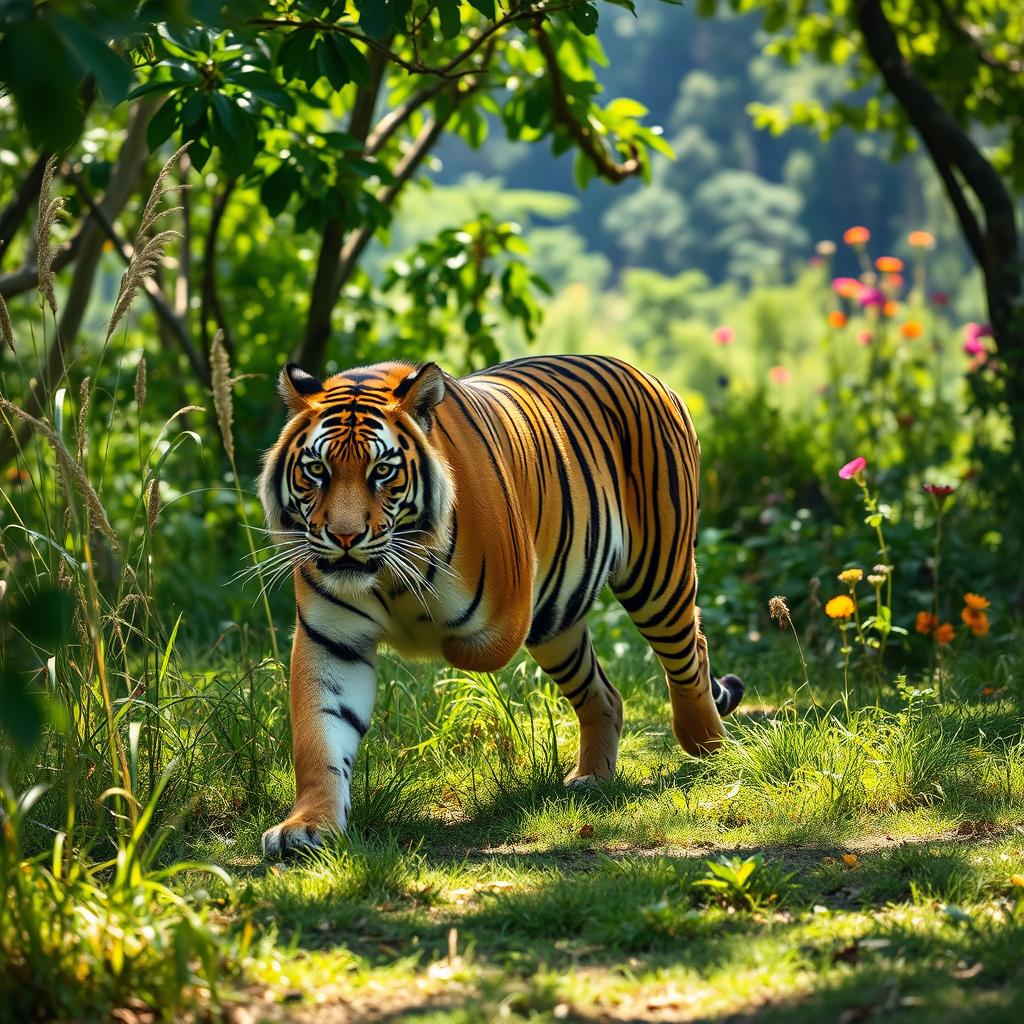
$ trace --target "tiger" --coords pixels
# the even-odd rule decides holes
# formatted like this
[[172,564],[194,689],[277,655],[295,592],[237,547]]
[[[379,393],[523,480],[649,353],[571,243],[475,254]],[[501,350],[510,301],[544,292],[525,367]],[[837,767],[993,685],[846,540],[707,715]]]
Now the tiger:
[[278,857],[315,847],[349,826],[354,761],[370,724],[377,688],[376,658],[381,644],[407,657],[443,659],[456,669],[485,673],[500,670],[524,647],[575,710],[579,725],[579,757],[565,784],[592,785],[615,776],[624,702],[596,656],[585,617],[606,584],[659,659],[667,682],[675,738],[689,755],[701,756],[718,750],[726,734],[722,719],[739,704],[744,685],[736,675],[713,677],[697,606],[696,542],[700,448],[689,412],[681,399],[658,379],[618,359],[592,355],[535,355],[455,378],[433,363],[384,362],[319,379],[290,362],[280,373],[278,389],[291,418],[265,456],[258,487],[269,530],[294,581],[296,620],[291,652],[289,697],[296,799],[289,815],[261,837],[265,857]]

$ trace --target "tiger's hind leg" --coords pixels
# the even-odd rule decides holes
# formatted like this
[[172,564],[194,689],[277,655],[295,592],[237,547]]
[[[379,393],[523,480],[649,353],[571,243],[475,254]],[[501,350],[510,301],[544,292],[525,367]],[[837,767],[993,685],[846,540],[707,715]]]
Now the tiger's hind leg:
[[580,723],[580,746],[577,768],[565,778],[566,785],[614,777],[619,742],[623,721],[622,698],[608,679],[596,657],[586,622],[581,621],[551,640],[529,648],[530,654],[559,687],[563,696],[572,704]]
[[743,685],[736,676],[726,676],[720,681],[711,676],[706,639],[701,631],[699,612],[696,603],[696,568],[692,556],[688,561],[686,574],[661,590],[657,597],[626,594],[616,589],[616,596],[661,662],[664,669],[672,708],[673,731],[680,745],[692,756],[702,756],[717,750],[726,735],[721,717],[735,710],[743,691]]

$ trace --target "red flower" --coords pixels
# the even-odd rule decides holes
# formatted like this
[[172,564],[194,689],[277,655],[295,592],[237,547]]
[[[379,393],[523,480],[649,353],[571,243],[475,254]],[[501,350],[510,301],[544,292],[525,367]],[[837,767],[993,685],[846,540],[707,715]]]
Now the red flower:
[[867,463],[865,458],[861,457],[857,457],[846,464],[840,469],[838,474],[841,479],[849,479],[854,478],[866,468]]

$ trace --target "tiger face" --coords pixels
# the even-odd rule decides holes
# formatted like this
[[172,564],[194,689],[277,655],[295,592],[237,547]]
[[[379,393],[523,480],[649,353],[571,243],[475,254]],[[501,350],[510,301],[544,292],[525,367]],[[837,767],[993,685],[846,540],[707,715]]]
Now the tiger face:
[[392,362],[339,374],[322,382],[291,363],[280,373],[279,390],[292,416],[274,447],[267,453],[260,482],[261,498],[272,536],[290,552],[295,567],[310,567],[352,591],[368,590],[386,568],[399,577],[446,537],[452,505],[453,488],[449,468],[431,438],[436,409],[445,396],[444,373],[433,363],[418,368]]

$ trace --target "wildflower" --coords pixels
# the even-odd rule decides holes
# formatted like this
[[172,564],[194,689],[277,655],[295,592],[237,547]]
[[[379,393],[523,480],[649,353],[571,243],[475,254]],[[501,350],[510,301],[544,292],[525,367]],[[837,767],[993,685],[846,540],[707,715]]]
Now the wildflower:
[[990,625],[988,617],[985,611],[975,609],[966,606],[961,613],[962,620],[971,630],[972,634],[976,637],[986,635],[990,629]]
[[966,341],[976,341],[983,338],[992,336],[992,329],[990,325],[984,325],[973,322],[968,322],[964,327],[963,332]]
[[955,488],[950,485],[943,485],[931,483],[924,483],[923,490],[931,496],[937,510],[941,511],[948,497],[954,492]]
[[855,608],[853,600],[847,595],[839,595],[829,600],[825,607],[825,612],[828,617],[835,619],[843,619],[848,618],[854,614]]
[[815,250],[818,255],[826,257],[833,255],[836,251],[836,244],[830,240],[823,240],[816,243]]
[[885,317],[890,318],[894,317],[899,310],[899,303],[892,300],[886,300],[882,306],[882,312]]
[[791,625],[790,611],[784,597],[780,596],[774,596],[769,601],[769,607],[770,617],[778,623],[780,629],[784,629]]
[[834,310],[828,313],[827,319],[828,325],[834,329],[840,329],[846,326],[847,320],[846,314],[839,310]]
[[728,346],[734,341],[735,335],[735,331],[733,327],[726,325],[721,325],[712,332],[712,336],[716,344],[723,346]]
[[773,382],[780,384],[785,384],[789,382],[791,378],[791,373],[786,367],[779,365],[769,368],[769,375]]
[[950,300],[950,297],[948,293],[944,291],[934,291],[931,296],[932,303],[937,306],[944,307],[948,305]]
[[872,332],[869,330],[863,329],[857,332],[856,339],[859,346],[866,347],[872,343],[873,337]]
[[1024,875],[1018,874],[1013,874],[1009,880],[1012,886],[1020,888],[1024,888]]
[[879,563],[872,567],[872,572],[876,574],[887,575],[892,571],[892,567],[886,564]]
[[924,334],[924,326],[919,320],[909,320],[901,324],[899,330],[901,335],[904,339],[911,340],[919,338]]
[[854,278],[848,277],[838,277],[833,279],[832,284],[832,288],[840,297],[853,300],[857,299],[865,288],[860,281]]
[[846,464],[839,470],[838,474],[841,479],[847,479],[856,478],[866,467],[867,463],[865,458],[858,456]]
[[885,275],[884,280],[884,287],[891,292],[896,292],[904,285],[904,277],[898,273],[890,273]]
[[845,570],[838,575],[838,579],[842,582],[852,584],[859,582],[863,579],[863,571],[859,568],[850,568]]
[[955,631],[953,626],[948,623],[943,623],[938,626],[935,631],[935,638],[938,643],[944,645],[951,643],[955,636]]
[[876,287],[863,287],[857,297],[859,302],[863,308],[878,307],[883,307],[886,303],[886,299],[884,293]]
[[855,867],[859,864],[859,859],[857,855],[853,853],[846,853],[842,855],[842,860],[845,865],[851,868]]
[[966,355],[977,358],[986,354],[986,349],[984,343],[978,338],[970,337],[963,344],[963,350]]
[[936,616],[932,613],[925,611],[918,611],[915,623],[915,631],[923,635],[928,635],[935,631],[938,624]]
[[897,257],[889,256],[880,256],[875,261],[875,265],[878,270],[883,273],[898,274],[903,270],[904,265],[903,260]]
[[983,596],[972,592],[967,592],[964,596],[965,605],[971,609],[980,610],[988,609],[991,606],[989,600]]
[[991,697],[995,692],[994,688],[990,686],[985,686],[982,690],[982,695],[985,697]]
[[930,233],[923,230],[916,230],[909,233],[907,241],[912,247],[929,249],[935,246],[935,237]]
[[867,578],[868,581],[873,587],[878,588],[885,582],[886,576],[878,574],[869,574]]
[[847,245],[854,246],[862,246],[870,240],[870,232],[866,227],[860,226],[854,226],[846,230],[843,235],[843,240]]

